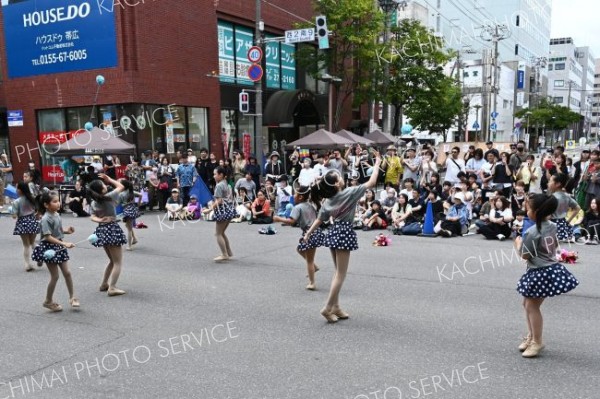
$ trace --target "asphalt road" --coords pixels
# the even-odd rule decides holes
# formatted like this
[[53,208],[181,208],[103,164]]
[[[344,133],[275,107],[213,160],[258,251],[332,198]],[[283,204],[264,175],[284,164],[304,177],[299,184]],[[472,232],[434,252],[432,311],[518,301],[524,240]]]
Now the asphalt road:
[[[160,226],[156,212],[141,218],[150,228],[137,231],[141,242],[133,252],[125,252],[120,287],[128,291],[126,296],[110,298],[97,290],[106,261],[103,251],[85,243],[70,251],[72,272],[82,308],[78,311],[69,310],[64,280],[59,281],[55,297],[66,309],[61,313],[50,313],[42,308],[48,277],[46,268],[25,274],[22,262],[20,239],[12,236],[13,220],[0,217],[1,282],[0,325],[0,398],[176,398],[231,399],[266,398],[386,399],[407,398],[600,398],[599,297],[600,247],[579,246],[580,261],[570,268],[581,282],[574,292],[547,301],[544,305],[546,349],[538,359],[523,359],[516,348],[525,329],[520,297],[514,287],[524,268],[512,254],[512,242],[488,242],[477,236],[449,239],[438,238],[394,237],[390,248],[372,248],[373,232],[358,232],[360,249],[352,254],[350,272],[341,296],[341,306],[351,314],[351,319],[329,326],[318,312],[324,304],[333,266],[327,249],[318,250],[317,259],[320,268],[315,292],[305,291],[305,266],[294,250],[300,230],[277,226],[277,236],[258,235],[258,225],[236,224],[229,228],[235,260],[219,265],[211,261],[217,254],[212,222]],[[64,216],[64,224],[75,226],[74,242],[87,238],[94,226],[89,220]]]

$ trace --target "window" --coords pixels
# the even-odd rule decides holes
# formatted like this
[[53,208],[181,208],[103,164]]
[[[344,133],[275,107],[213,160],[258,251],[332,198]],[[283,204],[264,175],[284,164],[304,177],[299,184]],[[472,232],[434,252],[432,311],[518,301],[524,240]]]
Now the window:
[[79,107],[77,108],[71,108],[67,109],[67,130],[71,131],[75,131],[80,129],[84,129],[85,122],[91,121],[96,127],[99,123],[95,120],[97,115],[91,115],[92,107]]
[[562,104],[564,100],[565,99],[561,96],[562,97],[554,97],[553,99],[555,104]]
[[64,110],[60,109],[54,109],[52,110],[46,110],[38,111],[38,126],[39,132],[65,132],[66,130],[65,122],[64,117]]
[[553,71],[554,67],[553,69],[554,65],[553,64],[549,64],[548,66],[548,70],[551,71]]
[[554,83],[554,87],[564,87],[564,80],[555,80]]
[[515,24],[517,27],[520,26],[520,16],[518,15],[517,14]]
[[555,66],[555,70],[565,70],[566,66],[566,64],[564,63],[556,63]]
[[205,148],[209,148],[208,127],[208,112],[207,108],[188,108],[188,121],[190,140],[190,146],[192,149],[197,151],[204,147]]
[[469,72],[465,71],[464,73],[463,71],[463,76],[464,78],[468,78],[469,76]]
[[473,71],[473,77],[478,77],[479,74],[478,71]]

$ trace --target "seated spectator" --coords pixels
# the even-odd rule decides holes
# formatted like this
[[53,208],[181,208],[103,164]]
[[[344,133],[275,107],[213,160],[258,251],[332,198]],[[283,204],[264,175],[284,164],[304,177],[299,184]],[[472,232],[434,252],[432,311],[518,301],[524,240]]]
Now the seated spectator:
[[400,194],[392,212],[393,233],[399,235],[403,234],[406,235],[418,235],[421,231],[421,224],[416,220],[412,214],[412,208],[408,201],[408,198],[406,194]]
[[65,201],[68,205],[74,216],[79,217],[86,217],[90,216],[85,210],[86,206],[87,208],[86,193],[85,188],[82,186],[81,181],[77,180],[74,188],[68,195]]
[[259,191],[256,198],[252,204],[251,209],[252,217],[249,223],[252,224],[269,224],[273,222],[271,211],[270,204],[264,192],[263,191]]
[[447,201],[451,196],[452,183],[447,181],[444,181],[442,185],[442,190],[443,191],[439,192],[439,196],[443,202]]
[[396,191],[391,187],[389,187],[386,192],[387,192],[387,195],[384,200],[381,201],[381,206],[386,215],[388,222],[390,221],[392,209],[395,205],[397,202],[396,195]]
[[489,223],[478,230],[486,239],[497,239],[502,241],[511,235],[511,231],[510,224],[513,220],[513,214],[510,206],[510,202],[503,196],[501,196],[491,203],[491,208],[488,217]]
[[410,200],[414,197],[412,193],[415,191],[414,186],[415,182],[412,178],[408,178],[404,180],[403,185],[403,189],[399,192],[407,195]]
[[182,199],[180,197],[179,190],[175,188],[171,192],[171,197],[167,201],[166,207],[168,219],[171,220],[179,219],[183,220],[185,217],[185,212]]
[[412,190],[413,198],[409,199],[409,203],[412,209],[412,214],[418,223],[423,220],[426,210],[424,200],[420,195],[419,190]]
[[460,192],[453,196],[454,205],[451,206],[444,220],[441,220],[434,228],[434,232],[435,232],[445,237],[459,236],[463,234],[463,230],[466,230],[469,222],[467,208],[465,204],[464,194]]
[[187,206],[185,207],[186,215],[185,215],[188,220],[196,220],[200,219],[201,215],[202,207],[198,202],[197,196],[193,193],[190,197],[190,200]]
[[514,215],[519,210],[525,210],[524,205],[526,197],[525,183],[521,179],[515,183],[515,188],[510,200],[511,204],[511,208]]
[[438,223],[439,221],[443,219],[444,215],[444,208],[443,203],[440,198],[436,191],[430,191],[425,202],[425,209],[427,209],[429,203],[431,203],[434,220],[434,225]]
[[381,207],[381,203],[377,200],[372,202],[370,211],[367,214],[363,220],[363,230],[367,231],[373,229],[387,229],[387,220],[385,213]]
[[516,211],[515,215],[515,219],[512,224],[512,238],[514,238],[522,235],[524,223],[524,220],[527,214],[527,213],[524,209],[520,209]]
[[430,178],[430,182],[426,183],[425,185],[421,186],[421,195],[424,197],[428,197],[427,193],[433,191],[435,191],[439,195],[442,191],[442,187],[440,183],[440,177],[438,173],[433,173]]
[[236,182],[234,188],[235,193],[239,194],[239,189],[244,188],[247,196],[252,200],[254,199],[254,194],[257,189],[256,184],[253,179],[251,171],[245,169],[245,175]]
[[236,211],[239,216],[236,218],[232,219],[232,222],[237,223],[244,221],[244,220],[249,221],[251,220],[252,212],[251,210],[252,202],[245,188],[241,186],[235,200],[236,204]]
[[[288,185],[287,176],[282,176],[279,180],[279,185],[277,188],[277,210],[276,214],[281,217],[289,217],[290,212],[292,207],[290,203],[292,196],[292,189]],[[290,205],[290,207],[287,206]]]

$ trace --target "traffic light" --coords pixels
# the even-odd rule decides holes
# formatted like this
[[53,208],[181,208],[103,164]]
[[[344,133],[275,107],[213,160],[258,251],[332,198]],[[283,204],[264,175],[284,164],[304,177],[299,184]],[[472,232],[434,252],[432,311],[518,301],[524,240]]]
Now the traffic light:
[[329,49],[329,41],[328,37],[329,33],[327,26],[327,21],[326,16],[322,15],[316,16],[316,28],[317,36],[319,44],[319,49]]
[[242,113],[248,113],[250,109],[249,100],[249,93],[244,91],[241,91],[239,95],[239,111]]

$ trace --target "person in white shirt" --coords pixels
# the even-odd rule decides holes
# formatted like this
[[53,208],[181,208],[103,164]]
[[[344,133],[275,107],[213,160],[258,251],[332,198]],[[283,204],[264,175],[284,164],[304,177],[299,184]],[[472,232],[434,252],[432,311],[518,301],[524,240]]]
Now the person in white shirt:
[[482,167],[486,164],[486,160],[483,157],[483,150],[479,148],[476,148],[473,153],[473,157],[468,160],[466,164],[466,172],[469,174],[475,174],[477,177],[477,182],[482,183],[480,171]]
[[308,187],[314,182],[318,175],[316,170],[311,167],[312,163],[311,159],[307,157],[303,159],[302,164],[302,168],[299,175],[298,180],[300,186]]
[[328,169],[324,165],[324,158],[323,154],[319,153],[316,160],[318,162],[314,165],[313,169],[315,172],[316,177],[320,177],[324,176]]
[[95,155],[93,158],[93,161],[89,165],[93,167],[96,174],[101,173],[103,172],[104,168],[103,163],[102,165],[102,160],[100,156]]
[[451,156],[447,158],[445,164],[446,168],[446,172],[444,180],[455,184],[460,182],[458,175],[459,172],[465,172],[465,163],[463,159],[459,158],[460,151],[459,147],[453,147],[451,152]]

